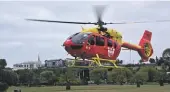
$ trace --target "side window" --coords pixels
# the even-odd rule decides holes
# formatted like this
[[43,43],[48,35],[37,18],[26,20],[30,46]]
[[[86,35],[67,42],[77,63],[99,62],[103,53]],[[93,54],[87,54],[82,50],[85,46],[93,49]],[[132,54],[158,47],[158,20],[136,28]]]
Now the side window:
[[104,38],[97,36],[96,39],[96,45],[100,46],[104,46]]
[[95,37],[93,36],[91,36],[88,41],[88,42],[90,45],[94,45],[95,43]]
[[113,45],[112,41],[108,39],[107,42],[108,47],[112,47]]
[[117,44],[118,43],[114,42],[114,48],[117,48]]

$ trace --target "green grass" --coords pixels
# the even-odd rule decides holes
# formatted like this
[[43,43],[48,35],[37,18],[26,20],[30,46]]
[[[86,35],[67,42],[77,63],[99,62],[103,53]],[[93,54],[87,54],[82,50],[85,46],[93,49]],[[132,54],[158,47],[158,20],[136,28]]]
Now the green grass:
[[[93,85],[91,86],[71,86],[71,90],[67,91],[65,90],[65,86],[61,86],[45,87],[19,87],[21,90],[21,92],[170,92],[170,85],[165,85],[161,87],[162,86],[156,85],[141,85],[141,87],[139,88],[136,87],[136,85],[125,85],[121,86],[117,85]],[[11,87],[6,91],[9,92],[13,92],[13,90],[17,87]]]

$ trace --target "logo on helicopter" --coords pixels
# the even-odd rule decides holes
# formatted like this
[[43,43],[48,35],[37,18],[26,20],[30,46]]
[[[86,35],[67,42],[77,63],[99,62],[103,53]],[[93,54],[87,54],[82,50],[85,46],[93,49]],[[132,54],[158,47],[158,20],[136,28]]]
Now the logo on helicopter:
[[113,56],[114,52],[115,49],[112,47],[108,47],[108,55],[109,57]]

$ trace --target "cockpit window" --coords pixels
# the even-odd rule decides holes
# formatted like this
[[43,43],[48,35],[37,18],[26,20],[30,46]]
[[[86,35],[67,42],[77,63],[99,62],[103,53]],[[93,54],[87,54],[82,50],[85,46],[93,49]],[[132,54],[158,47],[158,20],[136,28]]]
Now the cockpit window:
[[79,33],[76,35],[72,36],[72,42],[76,44],[82,44],[88,37],[90,33]]
[[71,38],[79,33],[76,33],[72,35],[67,38],[68,39],[73,39]]

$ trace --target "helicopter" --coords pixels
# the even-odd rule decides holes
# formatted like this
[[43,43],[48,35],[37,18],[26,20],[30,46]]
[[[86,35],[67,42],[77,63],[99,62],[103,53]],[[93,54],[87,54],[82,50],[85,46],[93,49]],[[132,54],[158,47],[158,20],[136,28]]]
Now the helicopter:
[[[59,23],[78,24],[88,24],[97,25],[97,27],[87,28],[83,28],[82,26],[82,30],[79,32],[75,33],[66,39],[63,44],[64,49],[73,57],[75,57],[75,59],[72,59],[70,67],[84,67],[88,68],[93,67],[91,68],[98,67],[115,68],[119,68],[116,63],[118,57],[122,49],[122,48],[126,48],[128,50],[132,50],[137,51],[141,58],[143,62],[145,62],[149,60],[153,53],[153,49],[151,44],[152,32],[145,30],[142,37],[141,38],[138,45],[132,44],[125,41],[123,41],[123,38],[121,33],[114,29],[110,28],[104,27],[104,25],[113,24],[129,24],[126,22],[121,22],[117,23],[109,22],[105,22],[102,20],[102,16],[104,9],[104,7],[98,6],[95,9],[97,17],[97,22],[81,22],[61,21],[50,20],[32,19],[27,19],[25,20],[33,21],[46,22],[55,23]],[[147,23],[150,21],[142,21],[140,22],[132,22],[135,23]],[[170,20],[160,20],[158,21],[154,21],[157,22],[165,22]]]

